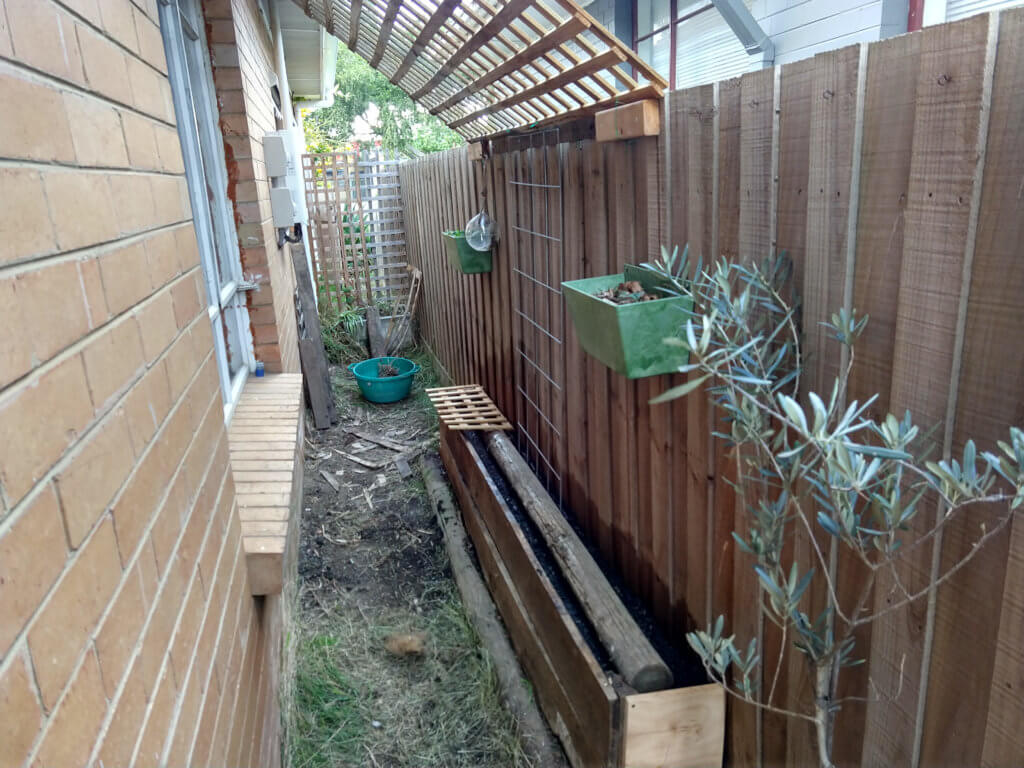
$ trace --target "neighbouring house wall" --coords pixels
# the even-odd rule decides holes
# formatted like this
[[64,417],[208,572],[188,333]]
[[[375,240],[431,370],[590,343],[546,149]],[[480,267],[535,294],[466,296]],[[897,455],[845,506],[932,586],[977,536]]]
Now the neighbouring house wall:
[[0,5],[0,277],[0,634],[0,768],[106,765],[272,766],[280,763],[276,692],[283,609],[280,598],[253,599],[249,591],[211,335],[155,0],[5,0]]
[[[271,76],[275,68],[275,54],[269,31],[253,0],[207,0],[204,5],[227,161],[244,273],[250,277],[259,276],[260,289],[248,295],[256,359],[264,362],[269,372],[298,372],[299,366],[294,304],[294,276],[289,245],[278,248],[269,199],[270,184],[264,163],[263,136],[278,129],[271,92]],[[279,87],[286,90],[283,79]]]

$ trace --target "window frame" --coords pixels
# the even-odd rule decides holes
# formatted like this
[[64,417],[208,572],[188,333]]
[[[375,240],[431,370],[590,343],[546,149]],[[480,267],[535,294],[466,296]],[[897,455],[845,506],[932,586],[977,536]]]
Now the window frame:
[[676,89],[677,77],[677,66],[678,28],[682,23],[702,14],[715,10],[715,6],[710,0],[696,7],[681,16],[679,14],[679,0],[669,0],[669,22],[642,34],[638,34],[638,10],[639,0],[631,0],[632,22],[632,50],[639,55],[639,45],[644,42],[667,29],[669,30],[669,74],[668,78],[670,91]]
[[197,0],[159,0],[159,17],[179,137],[207,297],[207,315],[212,327],[215,354],[226,423],[230,422],[249,373],[255,369],[255,356],[243,286],[244,281],[231,201],[227,195],[227,172],[210,60]]

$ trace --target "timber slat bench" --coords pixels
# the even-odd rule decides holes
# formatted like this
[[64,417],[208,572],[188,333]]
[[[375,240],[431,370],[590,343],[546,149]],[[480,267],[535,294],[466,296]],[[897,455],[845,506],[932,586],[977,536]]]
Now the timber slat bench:
[[298,506],[301,502],[303,469],[302,446],[304,415],[301,374],[277,374],[248,380],[230,424],[229,433],[232,471],[252,595],[276,594],[282,592],[286,562],[297,549]]

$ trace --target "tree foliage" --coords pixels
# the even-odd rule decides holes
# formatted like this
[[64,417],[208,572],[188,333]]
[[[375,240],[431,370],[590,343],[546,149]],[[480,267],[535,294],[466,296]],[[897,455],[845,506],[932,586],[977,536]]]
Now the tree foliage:
[[[847,384],[855,362],[854,346],[868,321],[842,309],[826,325],[842,353],[842,364],[829,392],[818,394],[804,387],[798,303],[786,296],[791,267],[784,256],[749,265],[724,261],[690,272],[686,257],[664,253],[652,268],[671,279],[679,293],[694,300],[680,337],[665,341],[690,350],[689,381],[654,399],[662,402],[706,389],[724,413],[723,430],[715,436],[728,442],[736,464],[738,496],[735,541],[758,578],[763,614],[805,661],[814,689],[799,706],[776,699],[782,656],[763,658],[757,639],[726,635],[724,617],[686,637],[710,674],[732,694],[756,706],[811,722],[815,726],[820,767],[831,768],[835,716],[846,702],[837,695],[842,671],[859,663],[855,630],[930,594],[968,562],[1024,507],[1024,431],[1013,426],[992,451],[979,451],[969,439],[960,456],[930,460],[927,436],[909,414],[872,419],[870,410],[877,397],[847,403]],[[939,541],[946,525],[962,520],[962,533],[972,538],[970,550],[923,585],[906,582],[905,557]],[[863,575],[849,595],[836,586],[840,548],[861,564]],[[798,559],[792,541],[798,535],[811,546],[811,563]],[[990,505],[984,522],[964,517],[963,510],[976,505]],[[811,612],[811,594],[824,596],[823,609]],[[892,697],[869,681],[869,697]],[[888,598],[885,604],[871,599],[878,589]]]
[[311,151],[324,152],[335,150],[351,142],[353,138],[353,125],[358,118],[372,117],[371,104],[377,108],[377,117],[370,124],[375,140],[382,148],[407,153],[429,153],[458,146],[463,140],[439,120],[415,104],[405,92],[390,82],[353,51],[339,45],[335,83],[335,98],[333,106],[313,111],[305,117],[306,144]]

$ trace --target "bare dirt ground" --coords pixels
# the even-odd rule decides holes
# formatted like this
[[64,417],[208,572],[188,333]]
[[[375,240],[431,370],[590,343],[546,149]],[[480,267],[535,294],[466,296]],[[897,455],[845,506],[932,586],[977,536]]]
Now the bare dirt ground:
[[[436,418],[422,390],[431,375],[420,373],[412,395],[400,404],[375,405],[363,400],[345,368],[332,369],[340,422],[328,431],[311,431],[306,446],[305,489],[299,569],[301,583],[294,721],[290,729],[291,767],[368,766],[375,768],[426,768],[430,766],[489,768],[526,766],[513,721],[502,705],[491,663],[467,620],[451,575],[441,534],[428,501],[415,454],[436,449]],[[405,455],[410,471],[404,477],[394,459]]]

